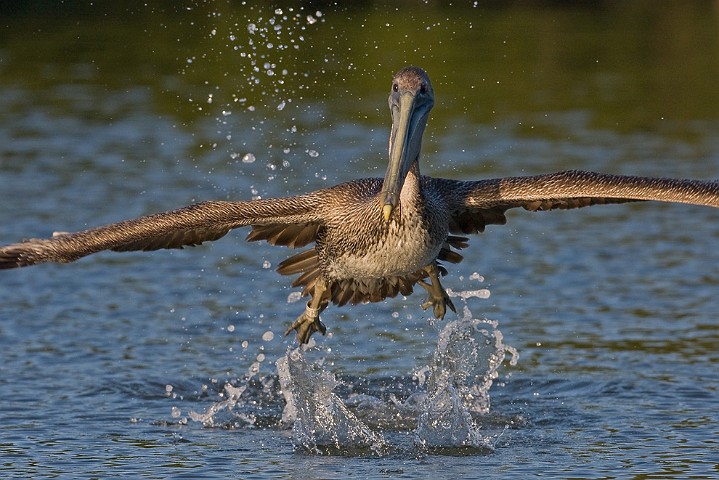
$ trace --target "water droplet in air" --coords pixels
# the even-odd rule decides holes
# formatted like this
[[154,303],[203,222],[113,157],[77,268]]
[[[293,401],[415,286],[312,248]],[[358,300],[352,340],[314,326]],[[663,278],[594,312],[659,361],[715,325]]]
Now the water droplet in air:
[[[262,336],[262,340],[267,341],[271,341],[274,337],[274,333],[271,331],[266,331]],[[263,360],[259,360],[259,357],[258,356],[258,360],[261,361]]]
[[485,278],[476,272],[475,272],[471,274],[469,278],[471,280],[476,280],[480,282],[483,282]]
[[254,163],[256,159],[255,155],[251,153],[246,153],[242,158],[242,162],[250,164],[250,163]]
[[307,153],[310,157],[315,158],[319,156],[319,153],[315,150],[308,150]]

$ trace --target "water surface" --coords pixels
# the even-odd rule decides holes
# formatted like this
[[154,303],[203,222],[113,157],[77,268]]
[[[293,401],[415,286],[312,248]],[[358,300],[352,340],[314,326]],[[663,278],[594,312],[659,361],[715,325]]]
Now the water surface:
[[[307,478],[532,475],[654,478],[719,474],[719,327],[716,308],[719,233],[716,210],[678,205],[636,204],[543,214],[513,211],[506,226],[493,226],[471,241],[463,263],[452,267],[444,285],[456,292],[489,289],[489,299],[469,298],[472,316],[496,321],[506,344],[519,350],[518,364],[503,363],[491,388],[489,410],[474,417],[491,448],[451,453],[414,447],[414,426],[360,417],[396,448],[387,451],[321,455],[302,448],[281,420],[285,400],[278,390],[262,390],[293,341],[281,335],[303,307],[292,299],[288,280],[272,271],[290,252],[262,244],[246,244],[241,231],[213,244],[182,251],[99,255],[68,265],[31,268],[0,273],[0,452],[3,477],[176,477]],[[370,3],[349,9],[321,6],[212,4],[191,5],[126,3],[115,7],[71,4],[34,6],[11,2],[3,6],[0,41],[0,243],[75,230],[206,200],[282,196],[384,172],[389,118],[385,100],[392,74],[407,63],[422,65],[431,74],[438,98],[426,133],[422,172],[459,179],[540,173],[572,168],[616,173],[712,179],[719,177],[719,44],[716,6],[712,2],[610,3],[578,7],[540,4],[442,6]],[[420,308],[422,294],[372,305],[328,309],[322,317],[330,330],[306,359],[343,382],[335,392],[357,412],[350,395],[360,393],[387,402],[391,393],[401,402],[424,388],[417,378],[431,362],[444,322],[431,321]],[[215,415],[212,428],[191,418],[225,400],[225,383],[241,388],[253,377],[241,406]]]

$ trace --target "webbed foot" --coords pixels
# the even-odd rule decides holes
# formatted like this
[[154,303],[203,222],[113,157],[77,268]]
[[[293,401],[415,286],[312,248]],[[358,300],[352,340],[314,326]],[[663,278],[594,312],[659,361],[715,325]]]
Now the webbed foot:
[[432,264],[424,268],[428,273],[431,284],[423,280],[416,282],[428,291],[427,300],[420,305],[425,311],[432,305],[434,317],[442,320],[446,313],[446,307],[449,307],[452,311],[456,313],[456,308],[445,290],[439,280],[438,270],[436,264]]
[[[442,320],[446,313],[446,307],[449,307],[452,311],[456,313],[456,308],[444,289],[441,287],[441,294],[436,296],[431,293],[427,295],[427,300],[421,304],[421,307],[424,311],[433,305],[433,313],[435,317]],[[429,289],[430,286],[421,281],[422,286]]]
[[297,332],[297,338],[300,344],[307,344],[313,333],[318,332],[325,336],[326,331],[326,326],[320,321],[319,314],[328,306],[329,298],[327,284],[324,280],[318,279],[315,283],[311,293],[312,298],[307,303],[305,311],[299,316],[285,332],[285,337],[294,330]]
[[320,309],[312,308],[309,301],[305,310],[285,332],[285,336],[289,335],[294,330],[296,331],[298,340],[300,344],[305,344],[309,342],[309,340],[313,333],[318,332],[325,336],[326,331],[326,326],[320,321],[319,316]]

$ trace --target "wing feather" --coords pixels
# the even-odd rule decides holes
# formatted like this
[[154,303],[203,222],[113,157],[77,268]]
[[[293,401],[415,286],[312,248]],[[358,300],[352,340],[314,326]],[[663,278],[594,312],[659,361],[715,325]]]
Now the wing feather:
[[274,225],[272,243],[300,246],[312,241],[322,221],[322,207],[326,202],[326,190],[319,190],[310,194],[276,199],[232,202],[224,201],[207,201],[172,211],[150,215],[74,233],[59,234],[47,239],[32,239],[0,248],[0,269],[12,268],[47,262],[66,263],[103,250],[126,251],[144,250],[145,251],[198,245],[206,241],[218,240],[234,228],[252,225]]
[[281,245],[296,248],[304,246],[315,241],[319,229],[321,225],[318,223],[299,223],[295,224],[279,224],[253,225],[251,231],[247,236],[247,241],[254,241],[265,240],[272,245]]
[[505,212],[510,209],[520,207],[530,211],[547,211],[557,209],[570,209],[596,205],[640,201],[653,201],[672,202],[719,207],[719,182],[614,175],[572,170],[552,174],[473,181],[462,181],[425,177],[426,186],[442,198],[450,212],[450,232],[464,234],[482,232],[486,225],[506,223]]

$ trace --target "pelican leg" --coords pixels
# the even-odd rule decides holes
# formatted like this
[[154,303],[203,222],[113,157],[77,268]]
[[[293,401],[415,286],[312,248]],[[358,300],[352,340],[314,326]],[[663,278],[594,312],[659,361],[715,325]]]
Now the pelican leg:
[[319,331],[324,336],[326,332],[326,326],[320,321],[319,314],[328,306],[329,300],[325,295],[327,293],[327,285],[324,280],[318,279],[313,290],[312,297],[307,303],[305,311],[299,316],[285,332],[285,337],[294,329],[297,333],[297,338],[301,345],[308,343],[312,334]]
[[434,315],[437,319],[442,319],[446,313],[447,305],[452,311],[456,313],[455,307],[439,280],[439,271],[435,262],[424,268],[429,277],[430,283],[420,279],[417,283],[427,290],[428,294],[427,300],[420,306],[425,310],[432,306]]

